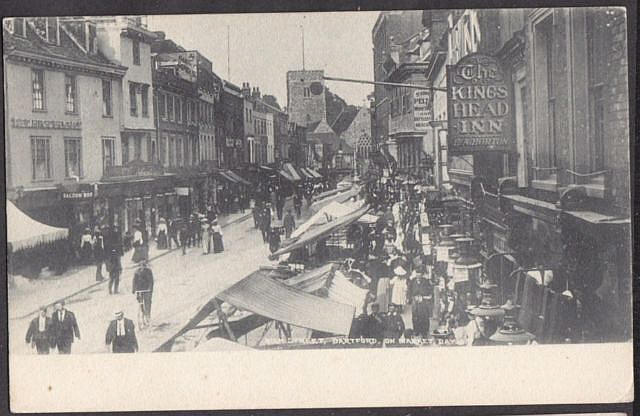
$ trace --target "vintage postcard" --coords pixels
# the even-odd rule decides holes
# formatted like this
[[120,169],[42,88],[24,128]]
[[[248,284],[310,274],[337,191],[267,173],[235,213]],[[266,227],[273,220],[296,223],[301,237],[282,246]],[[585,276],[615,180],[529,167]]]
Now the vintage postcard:
[[633,399],[631,237],[630,110],[627,9],[618,7],[577,8],[443,9],[289,13],[10,17],[2,20],[4,85],[10,389],[12,411],[22,412],[380,406],[625,402]]

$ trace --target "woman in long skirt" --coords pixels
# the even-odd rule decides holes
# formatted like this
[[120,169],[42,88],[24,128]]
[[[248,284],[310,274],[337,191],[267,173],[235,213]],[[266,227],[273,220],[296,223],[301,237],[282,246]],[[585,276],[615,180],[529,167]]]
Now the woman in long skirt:
[[204,220],[202,223],[202,245],[203,253],[201,254],[205,255],[210,253],[210,245],[211,241],[210,232],[210,225],[208,221]]
[[214,221],[212,226],[213,240],[213,247],[214,253],[219,253],[224,251],[223,238],[222,230],[220,225],[219,225],[217,221]]
[[168,230],[166,221],[164,218],[160,218],[158,228],[157,244],[157,248],[161,250],[167,249],[168,241]]
[[139,263],[146,259],[146,254],[142,231],[140,230],[140,226],[136,226],[133,237],[133,242],[134,252],[131,260],[135,263]]
[[391,280],[392,290],[391,303],[402,306],[405,306],[407,303],[407,293],[408,289],[407,282],[407,273],[403,267],[399,266],[394,269],[395,277]]
[[89,264],[91,262],[93,237],[89,228],[85,228],[85,229],[81,237],[80,248],[81,263],[85,264]]

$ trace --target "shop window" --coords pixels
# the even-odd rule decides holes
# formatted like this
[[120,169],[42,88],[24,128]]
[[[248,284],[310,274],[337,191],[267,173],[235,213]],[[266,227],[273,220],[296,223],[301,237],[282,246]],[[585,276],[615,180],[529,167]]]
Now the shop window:
[[52,174],[50,160],[50,137],[42,137],[39,136],[35,137],[31,137],[32,172],[32,180],[46,180],[51,178]]
[[132,50],[133,64],[136,65],[140,65],[140,45],[139,41],[134,39],[133,41],[132,39]]
[[115,166],[115,138],[102,138],[102,151],[103,171],[103,175],[107,170],[110,166]]
[[149,85],[142,85],[141,88],[141,107],[142,117],[148,117],[149,115],[149,99],[148,97]]
[[65,138],[64,141],[65,163],[65,177],[69,178],[72,177],[82,177],[81,146],[81,142],[80,138]]
[[534,180],[551,182],[555,183],[557,176],[557,167],[556,146],[557,136],[556,103],[554,71],[556,71],[553,54],[554,42],[554,27],[553,14],[549,14],[533,26],[534,30],[534,73],[535,79],[536,139],[536,165],[534,169]]
[[110,117],[113,115],[112,94],[112,85],[111,80],[102,80],[102,90],[103,112],[103,116]]
[[45,111],[45,99],[44,70],[34,69],[32,71],[32,107],[34,111]]
[[137,106],[137,98],[136,87],[135,83],[131,82],[129,82],[129,93],[130,111],[130,115],[136,117],[138,113]]
[[77,113],[77,98],[76,77],[71,75],[65,75],[65,111],[68,113]]

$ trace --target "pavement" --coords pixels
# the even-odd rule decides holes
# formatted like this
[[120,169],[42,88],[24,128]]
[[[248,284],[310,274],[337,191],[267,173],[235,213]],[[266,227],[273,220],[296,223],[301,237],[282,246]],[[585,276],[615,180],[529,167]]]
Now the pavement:
[[[159,251],[154,247],[150,249],[151,267],[155,278],[150,327],[141,331],[136,330],[140,352],[150,352],[178,330],[195,312],[213,296],[229,287],[263,265],[274,264],[267,259],[269,253],[268,246],[263,243],[260,232],[254,228],[251,211],[222,219],[225,253],[202,255],[202,248],[190,248],[184,256],[180,250]],[[95,265],[72,271],[65,275],[46,278],[33,282],[18,278],[17,285],[9,291],[9,349],[12,354],[36,354],[23,340],[30,321],[36,314],[35,309],[40,305],[53,303],[57,299],[65,299],[67,309],[76,315],[82,339],[75,340],[71,353],[104,353],[109,351],[104,342],[106,329],[116,310],[122,310],[127,318],[137,321],[138,304],[130,289],[134,272],[130,252],[124,257],[124,270],[120,280],[120,294],[109,295],[106,282],[95,283]],[[310,215],[305,208],[305,218]]]

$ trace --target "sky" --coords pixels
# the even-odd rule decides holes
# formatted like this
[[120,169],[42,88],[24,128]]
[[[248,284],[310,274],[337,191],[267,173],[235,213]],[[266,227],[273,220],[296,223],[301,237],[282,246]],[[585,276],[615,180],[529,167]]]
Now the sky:
[[[323,69],[326,76],[369,80],[373,80],[373,58],[371,33],[379,12],[328,12],[320,13],[221,14],[179,15],[156,15],[148,17],[149,29],[165,31],[167,37],[188,50],[197,50],[213,62],[214,71],[221,77],[239,86],[246,82],[259,87],[262,94],[275,95],[281,107],[286,106],[286,71],[302,69],[302,25],[304,30],[305,69]],[[362,106],[368,94],[372,92],[372,85],[330,81],[325,81],[328,88],[339,95],[349,104]],[[230,77],[227,68],[227,29],[229,33]]]

